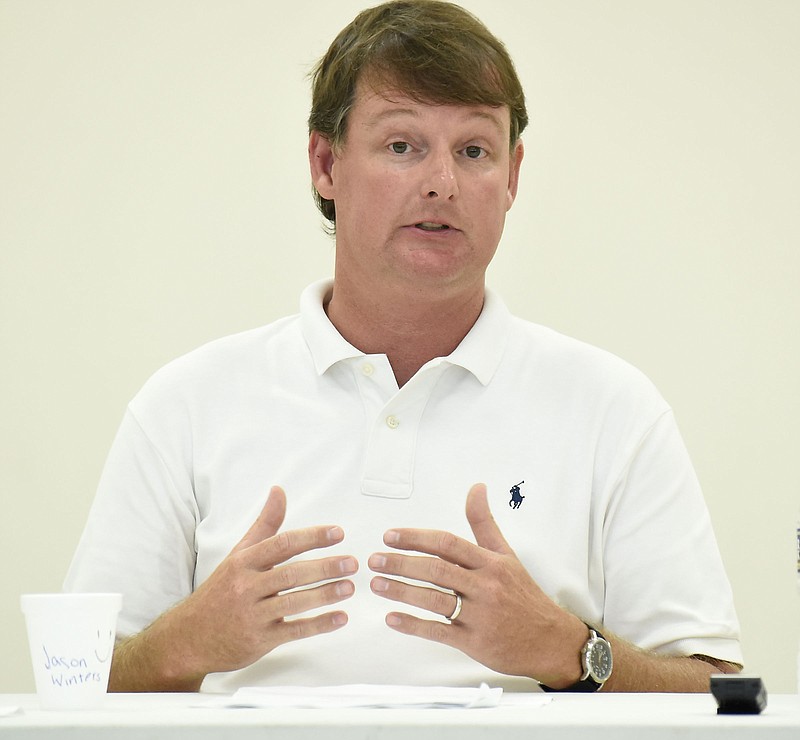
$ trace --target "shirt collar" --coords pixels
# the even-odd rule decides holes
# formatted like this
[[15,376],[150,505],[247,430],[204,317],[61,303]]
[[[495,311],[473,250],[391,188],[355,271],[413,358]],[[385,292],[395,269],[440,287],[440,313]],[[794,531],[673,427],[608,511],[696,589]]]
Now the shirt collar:
[[[471,373],[485,386],[489,383],[501,360],[507,340],[510,324],[510,315],[503,301],[494,293],[487,289],[481,314],[467,335],[458,346],[444,361],[462,367]],[[317,373],[321,375],[338,362],[365,355],[365,354],[347,342],[330,322],[324,310],[324,305],[331,293],[333,286],[331,278],[312,283],[303,291],[300,301],[300,309],[303,335],[311,353]]]
[[511,316],[501,297],[486,288],[483,308],[476,322],[463,340],[447,359],[453,364],[461,366],[473,374],[483,386],[488,385],[497,369],[504,353],[511,325]]
[[324,279],[311,284],[301,294],[300,309],[303,335],[311,353],[317,373],[322,375],[337,362],[355,357],[365,356],[364,354],[345,340],[332,324],[325,313],[324,306],[332,293],[333,285],[332,279]]

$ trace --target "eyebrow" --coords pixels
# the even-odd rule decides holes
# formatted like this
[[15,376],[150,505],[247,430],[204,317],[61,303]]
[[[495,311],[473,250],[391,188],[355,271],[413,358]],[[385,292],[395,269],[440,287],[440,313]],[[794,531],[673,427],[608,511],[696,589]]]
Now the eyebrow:
[[[378,113],[363,124],[369,128],[373,128],[388,119],[399,117],[406,117],[419,118],[421,114],[419,110],[415,108],[388,108]],[[471,110],[466,119],[475,118],[485,120],[492,124],[501,134],[506,134],[504,126],[500,119],[496,116],[484,110]],[[470,109],[469,105],[459,106],[465,109]]]

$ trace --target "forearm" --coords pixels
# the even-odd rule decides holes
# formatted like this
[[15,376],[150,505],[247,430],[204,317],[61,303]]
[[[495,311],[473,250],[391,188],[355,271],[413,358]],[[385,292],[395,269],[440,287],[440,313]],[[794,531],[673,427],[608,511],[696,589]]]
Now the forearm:
[[[613,656],[613,672],[601,690],[608,692],[707,692],[709,688],[709,677],[715,673],[735,673],[742,669],[738,665],[704,656],[667,656],[643,650],[601,627],[600,631],[611,644]],[[535,675],[540,682],[556,690],[565,690],[579,680],[582,672],[581,650],[587,640],[589,631],[585,624],[571,614],[562,611],[563,616],[558,621],[557,631],[545,644],[560,646],[556,651],[536,650],[537,667]]]
[[190,667],[186,652],[171,632],[171,616],[168,611],[142,632],[118,642],[114,650],[109,681],[109,692],[193,692],[199,690],[205,674]]
[[665,656],[642,650],[625,641],[603,632],[612,644],[614,663],[613,672],[602,690],[608,692],[707,692],[709,688],[709,677],[715,673],[738,673],[742,668],[735,664],[702,656]]

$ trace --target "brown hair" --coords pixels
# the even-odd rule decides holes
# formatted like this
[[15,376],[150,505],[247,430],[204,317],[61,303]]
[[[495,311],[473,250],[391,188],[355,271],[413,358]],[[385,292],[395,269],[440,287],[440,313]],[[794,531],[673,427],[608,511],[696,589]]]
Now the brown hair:
[[[337,147],[344,142],[349,112],[354,102],[357,83],[364,76],[376,88],[391,88],[423,103],[507,106],[510,112],[510,147],[513,148],[528,122],[524,93],[511,59],[503,44],[475,16],[455,4],[438,0],[394,0],[362,12],[341,31],[312,72],[312,106],[308,123],[310,131],[317,131]],[[314,188],[315,200],[324,217],[335,225],[334,201],[323,199]]]

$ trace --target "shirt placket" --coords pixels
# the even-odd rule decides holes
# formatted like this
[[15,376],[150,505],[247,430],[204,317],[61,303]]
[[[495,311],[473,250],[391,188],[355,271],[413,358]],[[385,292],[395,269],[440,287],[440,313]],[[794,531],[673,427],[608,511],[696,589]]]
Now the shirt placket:
[[365,357],[360,359],[355,369],[355,375],[366,411],[367,439],[361,486],[363,495],[402,499],[409,498],[412,493],[415,456],[420,422],[436,383],[450,364],[440,360],[423,368],[399,390],[386,358]]

